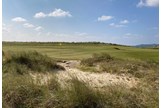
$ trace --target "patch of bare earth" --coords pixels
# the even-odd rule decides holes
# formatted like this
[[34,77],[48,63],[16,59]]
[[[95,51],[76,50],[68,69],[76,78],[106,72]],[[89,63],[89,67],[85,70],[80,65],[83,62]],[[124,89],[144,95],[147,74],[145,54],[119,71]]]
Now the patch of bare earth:
[[[134,87],[138,84],[139,80],[139,79],[125,75],[120,75],[112,74],[104,72],[102,73],[88,72],[84,72],[76,68],[79,63],[79,61],[75,61],[70,60],[72,61],[65,61],[57,63],[65,68],[65,71],[58,71],[56,74],[57,77],[59,82],[63,87],[68,84],[69,81],[74,77],[78,78],[79,80],[83,81],[88,84],[92,87],[97,88],[102,88],[106,87],[110,85],[124,85],[124,86],[129,88]],[[36,83],[42,84],[46,84],[51,79],[53,74],[51,73],[47,73],[49,74],[31,74],[31,75]]]

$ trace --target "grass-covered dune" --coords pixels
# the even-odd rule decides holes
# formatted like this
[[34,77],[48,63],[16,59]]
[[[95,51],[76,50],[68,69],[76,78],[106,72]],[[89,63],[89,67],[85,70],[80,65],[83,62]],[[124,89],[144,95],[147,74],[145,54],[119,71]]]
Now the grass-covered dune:
[[117,58],[126,59],[143,60],[150,61],[154,61],[158,62],[159,56],[159,51],[158,49],[142,48],[138,48],[127,46],[118,45],[114,44],[109,44],[93,42],[94,43],[73,43],[55,42],[45,42],[47,43],[39,42],[3,42],[3,51],[12,51],[16,52],[27,51],[36,51],[42,54],[46,54],[48,56],[52,58],[59,59],[75,59],[82,60],[80,59],[91,57],[92,54],[96,53],[100,53],[104,52],[108,53],[112,56]]
[[39,53],[34,51],[35,52],[23,52],[17,53],[11,52],[13,53],[6,52],[2,52],[3,54],[3,73],[8,73],[23,74],[31,72],[43,72],[43,73],[47,72],[60,70],[64,70],[64,67],[57,65],[55,60],[53,60],[50,58],[44,55],[40,54]]
[[[3,42],[3,48],[2,55],[3,53],[2,68],[2,100],[3,108],[158,108],[159,102],[159,93],[158,88],[159,78],[158,80],[159,72],[158,70],[159,66],[159,49],[143,48],[136,48],[128,46],[117,45],[113,44],[97,43],[62,43],[58,42],[54,43],[53,42],[49,43],[23,42]],[[109,73],[113,75],[117,75],[122,78],[123,74],[129,77],[138,79],[137,85],[130,88],[123,85],[110,85],[103,87],[97,88],[93,88],[89,83],[79,79],[77,77],[73,77],[69,80],[67,80],[64,88],[57,75],[58,71],[64,72],[65,68],[56,62],[63,60],[62,59],[67,61],[70,60],[81,60],[80,65],[78,68],[84,71],[85,70],[91,72],[89,74],[97,72],[96,75],[104,73]],[[43,79],[42,77],[38,78],[31,76],[33,75],[41,75],[46,76],[50,75],[50,79],[47,80],[45,84],[40,83]],[[99,68],[96,72],[96,67]]]
[[[158,74],[155,70],[154,72],[155,76],[148,72],[147,71],[147,75],[142,77],[140,83],[136,87],[128,88],[122,85],[110,85],[104,88],[95,89],[90,86],[88,82],[82,81],[75,77],[68,81],[69,84],[63,88],[61,87],[56,74],[56,70],[63,70],[63,68],[56,64],[56,60],[49,57],[41,54],[37,52],[12,52],[7,52],[3,51],[3,71],[2,82],[3,80],[2,89],[3,97],[2,95],[3,105],[4,108],[110,108],[158,108],[158,85],[154,82],[158,80],[157,76]],[[91,58],[83,59],[81,64],[87,66],[92,66],[98,63],[110,63],[113,61],[119,62],[115,58],[105,52],[104,54],[96,54]],[[47,74],[52,74],[52,78],[45,84],[39,84],[39,78],[37,82],[35,82],[29,73],[36,73],[40,74],[40,73]],[[151,77],[155,80],[147,80],[151,78]],[[92,65],[88,65],[91,64],[91,61],[93,61]],[[149,62],[147,65],[150,66]]]

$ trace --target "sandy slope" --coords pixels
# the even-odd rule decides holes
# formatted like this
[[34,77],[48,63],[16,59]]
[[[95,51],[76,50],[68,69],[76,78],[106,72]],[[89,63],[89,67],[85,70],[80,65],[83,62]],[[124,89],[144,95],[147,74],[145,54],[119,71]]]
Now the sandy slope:
[[[131,77],[124,75],[118,75],[107,73],[102,73],[88,72],[84,72],[76,68],[77,65],[79,65],[79,61],[65,61],[57,64],[64,66],[62,67],[65,67],[65,71],[58,71],[56,75],[57,75],[59,81],[62,86],[66,85],[69,80],[73,77],[77,77],[78,79],[83,81],[87,83],[93,87],[98,88],[102,88],[108,86],[112,84],[123,85],[126,87],[132,87],[136,86],[136,84],[140,81],[137,78]],[[38,81],[38,80],[35,79],[41,79],[36,83],[44,84],[48,82],[48,81],[52,76],[53,75],[49,73],[47,74],[31,74],[33,78],[36,81]]]

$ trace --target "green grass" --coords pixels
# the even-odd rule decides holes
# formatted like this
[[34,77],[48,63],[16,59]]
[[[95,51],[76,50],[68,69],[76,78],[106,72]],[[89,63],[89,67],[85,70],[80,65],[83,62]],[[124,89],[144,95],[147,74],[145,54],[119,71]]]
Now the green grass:
[[45,55],[39,54],[39,53],[35,51],[36,52],[21,52],[17,53],[9,52],[4,52],[3,50],[3,73],[12,73],[21,74],[21,75],[26,73],[33,72],[44,72],[42,73],[53,71],[53,72],[59,70],[64,70],[64,67],[61,66],[56,64],[56,61]]
[[[153,61],[149,61],[127,60],[119,59],[111,56],[107,53],[101,53],[97,54],[99,53],[95,54],[92,54],[94,55],[90,58],[85,59],[81,60],[80,66],[79,68],[84,71],[84,70],[86,71],[97,72],[102,73],[100,72],[105,72],[113,74],[120,74],[118,75],[125,74],[130,75],[139,78],[144,78],[148,76],[152,76],[152,78],[158,80],[158,72],[159,66],[157,62]],[[98,65],[99,69],[95,67],[97,67]]]
[[61,45],[58,43],[26,43],[8,42],[3,42],[3,51],[12,51],[16,52],[27,51],[36,51],[42,54],[46,54],[46,55],[55,59],[77,59],[82,60],[80,59],[91,57],[92,54],[95,53],[101,53],[105,52],[108,53],[114,57],[123,59],[144,60],[150,60],[158,62],[159,57],[159,50],[157,49],[152,49],[136,48],[132,47],[115,45],[105,44],[94,44],[90,43],[78,44],[62,43]]
[[93,54],[92,58],[89,58],[81,60],[81,65],[93,66],[94,65],[97,63],[104,62],[108,62],[113,60],[113,56],[112,58],[108,53],[104,53],[98,54],[94,53],[96,54]]
[[46,91],[47,89],[42,86],[37,85],[33,83],[31,77],[27,76],[28,75],[20,76],[16,76],[8,75],[4,77],[3,78],[3,82],[2,91],[3,95],[2,97],[3,103],[3,107],[6,108],[37,108],[42,105],[40,104],[43,102],[46,100],[47,100],[47,95],[49,95],[47,91]]
[[[159,58],[158,49],[149,49],[135,48],[126,46],[112,45],[96,43],[83,43],[85,44],[77,43],[79,44],[62,43],[62,45],[59,43],[15,43],[3,42],[3,49],[2,56],[3,54],[2,81],[2,103],[4,108],[158,108],[159,102],[158,98],[159,94],[158,87],[159,87],[158,83],[159,73],[158,68],[159,64]],[[112,85],[102,88],[93,88],[86,82],[81,81],[74,77],[70,81],[66,81],[69,85],[63,88],[61,87],[59,82],[55,74],[56,69],[64,69],[56,64],[58,59],[77,59],[82,60],[82,69],[94,71],[96,65],[100,65],[100,69],[94,72],[100,72],[105,71],[114,74],[122,74],[120,73],[130,74],[140,79],[140,83],[135,87],[131,88],[127,88],[122,85]],[[49,72],[53,75],[46,85],[36,84],[40,81],[35,82],[28,73],[30,72],[37,73],[42,71],[45,75]],[[127,71],[120,71],[124,69]]]
[[2,89],[3,94],[2,98],[3,102],[3,107],[6,108],[60,108],[110,108],[108,107],[115,108],[157,108],[158,106],[158,94],[157,90],[152,87],[152,86],[144,83],[137,86],[137,87],[129,89],[121,85],[111,85],[104,88],[104,91],[99,91],[101,90],[91,88],[88,83],[83,82],[78,80],[77,78],[73,77],[71,81],[70,80],[71,85],[69,85],[69,87],[62,89],[59,84],[56,77],[55,76],[51,79],[47,85],[38,85],[34,83],[32,79],[28,75],[18,76],[13,76],[10,75],[3,77],[3,84]]

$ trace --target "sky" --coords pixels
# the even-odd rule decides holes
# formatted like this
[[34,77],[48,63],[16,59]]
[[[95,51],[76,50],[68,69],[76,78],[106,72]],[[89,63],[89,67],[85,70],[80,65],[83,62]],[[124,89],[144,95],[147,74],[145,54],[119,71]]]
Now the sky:
[[159,43],[159,0],[2,0],[2,41],[25,41],[54,42],[58,42],[62,41],[67,42],[84,42],[95,41],[100,42],[113,43],[127,45],[148,44]]

